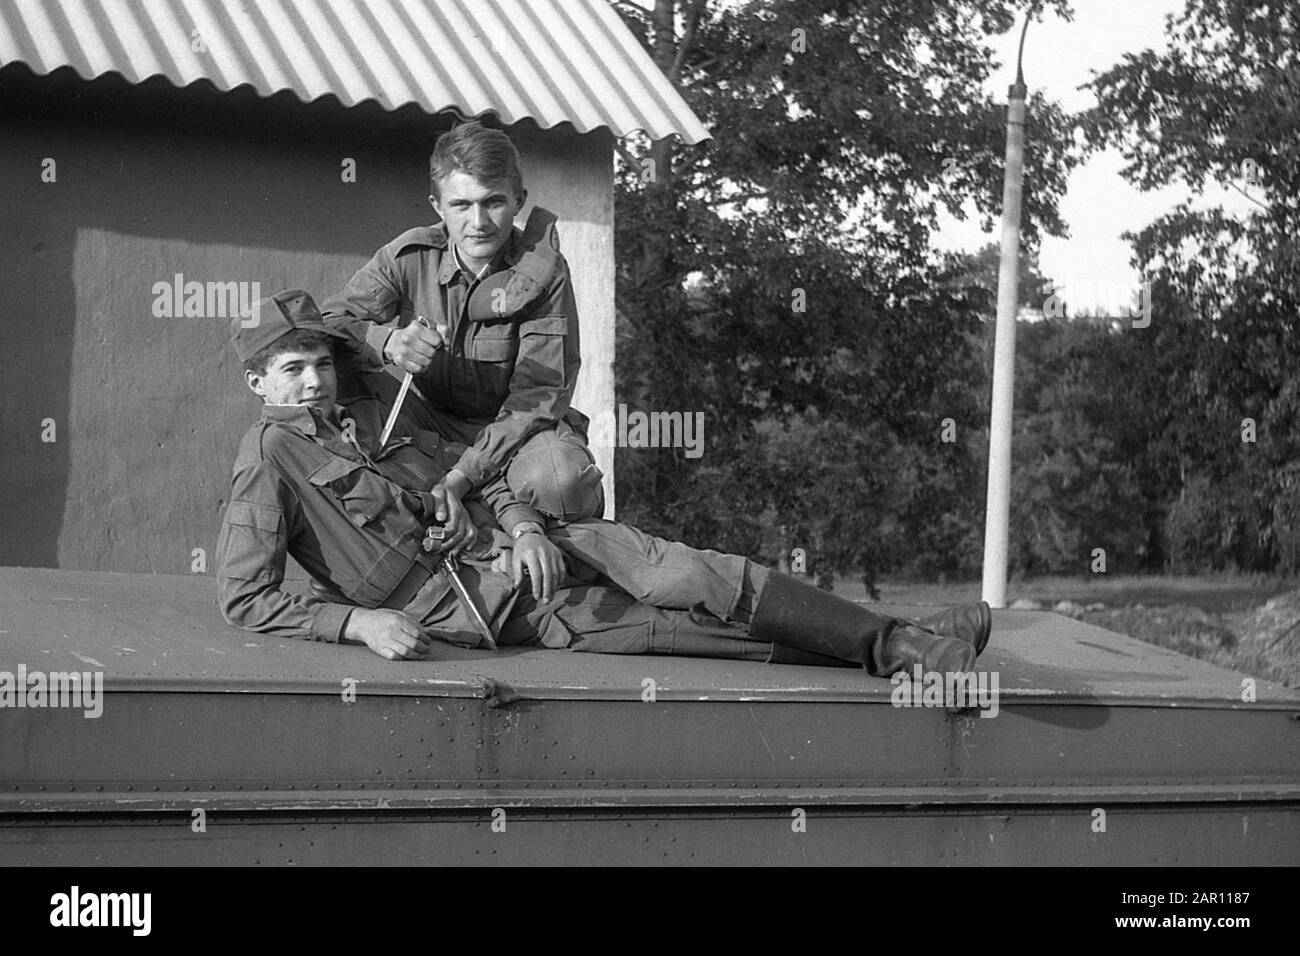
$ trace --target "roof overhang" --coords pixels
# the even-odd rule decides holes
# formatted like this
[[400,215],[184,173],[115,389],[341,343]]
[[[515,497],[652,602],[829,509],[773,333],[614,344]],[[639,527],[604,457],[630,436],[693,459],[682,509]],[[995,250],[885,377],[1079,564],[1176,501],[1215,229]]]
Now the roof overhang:
[[205,79],[222,92],[248,85],[265,97],[289,90],[305,103],[332,94],[347,108],[371,100],[390,112],[412,103],[431,115],[453,110],[467,117],[493,113],[507,126],[529,118],[546,130],[566,122],[582,133],[604,127],[621,137],[639,130],[657,140],[674,134],[690,145],[711,135],[605,0],[280,0],[17,0],[0,5],[0,67],[19,61],[41,76],[67,66],[87,80],[115,72],[134,84],[161,75],[180,88]]

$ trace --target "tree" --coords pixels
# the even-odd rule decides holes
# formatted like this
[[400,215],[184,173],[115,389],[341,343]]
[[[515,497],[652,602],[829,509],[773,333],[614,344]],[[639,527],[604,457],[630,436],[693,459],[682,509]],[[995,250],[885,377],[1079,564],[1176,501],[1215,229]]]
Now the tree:
[[1106,551],[1108,570],[1134,570],[1146,565],[1149,538],[1145,530],[1150,491],[1139,483],[1139,461],[1150,433],[1146,410],[1133,401],[1134,341],[1132,330],[1107,319],[1057,318],[1023,324],[1017,338],[1016,425],[1014,440],[1012,547],[1014,569],[1023,573],[1084,572],[1096,548]]
[[1300,519],[1295,504],[1300,487],[1300,383],[1296,370],[1300,362],[1300,258],[1296,240],[1300,221],[1300,15],[1294,3],[1267,0],[1189,0],[1181,16],[1167,18],[1168,51],[1132,54],[1093,81],[1099,104],[1085,119],[1094,136],[1123,150],[1127,178],[1146,189],[1184,181],[1198,194],[1213,180],[1249,194],[1255,204],[1253,214],[1235,218],[1220,207],[1196,208],[1185,202],[1132,237],[1137,265],[1159,291],[1153,324],[1165,328],[1160,338],[1184,359],[1180,367],[1166,366],[1165,399],[1179,411],[1155,453],[1178,478],[1168,534],[1181,566],[1300,567]]
[[[621,516],[667,534],[699,539],[776,562],[802,546],[821,579],[854,567],[870,579],[916,558],[919,547],[935,553],[969,532],[969,523],[945,521],[945,502],[954,487],[973,484],[969,442],[980,427],[972,370],[980,360],[981,302],[951,281],[952,262],[933,253],[930,237],[942,207],[961,217],[965,201],[990,225],[1000,206],[1005,113],[980,87],[995,65],[984,38],[1012,27],[1018,5],[997,0],[720,2],[658,0],[650,13],[623,2],[617,9],[715,137],[693,148],[666,141],[629,144],[616,187],[620,400],[645,408],[704,411],[708,429],[706,454],[696,460],[650,448],[619,451]],[[1032,102],[1025,199],[1025,243],[1031,252],[1040,234],[1064,232],[1055,209],[1069,169],[1079,161],[1068,115],[1035,95]],[[943,421],[952,420],[962,444],[941,441]]]

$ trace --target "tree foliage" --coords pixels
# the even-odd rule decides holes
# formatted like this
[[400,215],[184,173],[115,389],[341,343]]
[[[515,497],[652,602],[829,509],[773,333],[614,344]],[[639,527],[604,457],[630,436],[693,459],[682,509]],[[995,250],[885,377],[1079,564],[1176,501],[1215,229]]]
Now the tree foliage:
[[[633,408],[705,412],[706,442],[702,459],[659,449],[619,450],[620,517],[660,532],[782,563],[799,546],[821,580],[853,568],[868,578],[917,562],[946,567],[968,563],[980,521],[970,504],[982,491],[981,427],[986,296],[958,280],[970,263],[934,254],[931,239],[941,208],[964,217],[967,205],[989,225],[1000,210],[1006,108],[982,91],[995,63],[988,39],[1015,26],[1020,5],[998,0],[810,0],[734,3],[657,1],[652,12],[624,2],[617,9],[714,136],[689,148],[670,140],[627,144],[617,184],[618,399]],[[1071,133],[1073,119],[1036,95],[1030,103],[1024,210],[1024,244],[1031,253],[1041,235],[1063,233],[1056,207],[1069,170],[1081,160]],[[957,441],[942,441],[945,420],[954,424]]]
[[[1182,182],[1198,194],[1215,181],[1247,194],[1254,202],[1250,216],[1232,216],[1221,207],[1186,202],[1132,236],[1137,264],[1156,290],[1155,336],[1170,353],[1158,362],[1164,378],[1164,399],[1175,411],[1151,452],[1152,468],[1168,482],[1168,558],[1181,568],[1234,566],[1300,568],[1300,525],[1295,504],[1300,486],[1300,387],[1295,370],[1300,366],[1300,248],[1300,7],[1276,0],[1190,0],[1181,15],[1167,19],[1168,51],[1131,54],[1093,81],[1099,104],[1086,119],[1096,138],[1123,150],[1128,178],[1146,189]],[[1242,441],[1253,427],[1257,441]]]

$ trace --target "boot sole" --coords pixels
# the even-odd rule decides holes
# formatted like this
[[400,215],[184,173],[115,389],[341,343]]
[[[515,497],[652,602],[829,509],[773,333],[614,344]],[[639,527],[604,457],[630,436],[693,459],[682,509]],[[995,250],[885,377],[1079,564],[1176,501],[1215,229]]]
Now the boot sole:
[[945,646],[941,649],[937,648],[933,660],[927,660],[927,669],[944,673],[973,672],[977,655],[973,644],[959,638],[952,637],[942,639]]
[[983,653],[991,636],[991,610],[989,604],[981,599],[979,603],[979,631],[977,639],[973,644],[976,657]]
[[[934,630],[943,614],[916,622],[922,627],[944,636],[963,641],[973,647],[977,657],[982,654],[988,643],[991,635],[991,610],[987,602],[981,600],[978,604],[963,607],[977,607],[975,628],[952,626],[950,630],[942,631]],[[968,622],[959,620],[954,625]]]

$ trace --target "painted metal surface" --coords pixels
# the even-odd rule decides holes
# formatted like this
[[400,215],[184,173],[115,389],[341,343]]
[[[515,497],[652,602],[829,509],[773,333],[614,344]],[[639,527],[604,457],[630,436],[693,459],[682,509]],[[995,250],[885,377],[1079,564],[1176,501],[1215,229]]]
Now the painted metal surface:
[[710,135],[604,0],[152,0],[20,0],[0,5],[0,65],[22,61],[40,75],[67,66],[88,80],[114,71],[135,84],[158,75],[181,87],[204,79],[223,92],[248,84],[264,97],[288,90],[306,103],[331,94],[348,107],[371,99],[390,111],[412,103],[431,115],[452,108],[469,117],[494,112],[508,125],[530,118],[546,129],[567,121],[581,133],[605,126],[620,136],[642,129],[655,139],[674,134],[692,144]]
[[[655,679],[657,699],[889,701],[891,686],[850,669],[772,666],[717,660],[577,654],[536,649],[506,649],[496,653],[439,646],[436,661],[399,663],[384,661],[360,646],[327,646],[248,633],[225,625],[216,608],[214,579],[209,575],[158,575],[0,568],[0,632],[0,664],[39,660],[47,670],[85,668],[89,656],[103,665],[107,687],[126,689],[210,689],[334,694],[343,679],[356,679],[361,693],[479,697],[489,680],[504,682],[525,695],[552,698],[639,699],[645,679]],[[1047,612],[996,611],[994,636],[979,663],[979,671],[998,671],[1001,697],[1031,705],[1102,702],[1120,706],[1166,702],[1172,706],[1251,710],[1300,708],[1300,692],[1259,681],[1255,704],[1242,703],[1242,675]],[[928,613],[926,608],[885,608],[900,613]]]
[[[0,863],[261,862],[956,862],[1181,863],[1300,863],[1300,694],[1260,683],[1256,703],[1241,702],[1241,676],[1054,615],[1000,611],[981,667],[998,669],[1002,694],[996,718],[890,706],[890,684],[853,671],[700,660],[586,655],[544,650],[489,653],[447,650],[440,661],[395,665],[359,649],[261,638],[224,626],[216,615],[210,578],[2,569],[0,573],[0,668],[103,670],[107,690],[100,718],[72,709],[0,709]],[[1096,809],[1106,811],[1106,831],[1093,831]],[[206,832],[190,829],[197,809],[206,816]],[[796,809],[806,816],[802,831],[791,829]]]
[[364,862],[397,865],[951,865],[1216,866],[1232,863],[1262,865],[1295,863],[1297,820],[1253,805],[1173,808],[1128,807],[1111,809],[1106,833],[1091,832],[1087,807],[999,812],[964,807],[922,814],[908,808],[862,814],[853,808],[806,809],[806,830],[793,829],[793,808],[717,808],[683,815],[654,810],[506,810],[503,831],[485,811],[459,811],[437,816],[421,811],[386,810],[344,815],[303,812],[267,820],[263,814],[209,815],[207,833],[193,832],[189,813],[146,815],[134,820],[90,816],[74,827],[65,821],[0,828],[0,861],[60,865],[350,865]]
[[342,694],[224,693],[109,692],[101,717],[89,719],[73,708],[0,711],[0,804],[14,812],[65,799],[78,806],[107,791],[139,808],[161,801],[223,795],[302,792],[313,800],[387,798],[394,792],[424,799],[434,792],[461,790],[472,804],[477,790],[523,793],[530,791],[611,792],[669,789],[686,806],[699,798],[689,791],[834,790],[859,803],[875,790],[899,791],[898,802],[910,803],[922,792],[951,790],[976,803],[1033,803],[1035,788],[1084,799],[1104,793],[1127,803],[1147,792],[1178,803],[1212,792],[1220,799],[1300,799],[1295,772],[1299,732],[1291,713],[1274,710],[1241,713],[1164,707],[1022,706],[1009,702],[995,718],[953,717],[938,709],[897,709],[882,701],[677,701],[524,699],[496,708],[488,700],[360,694],[352,704]]

